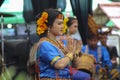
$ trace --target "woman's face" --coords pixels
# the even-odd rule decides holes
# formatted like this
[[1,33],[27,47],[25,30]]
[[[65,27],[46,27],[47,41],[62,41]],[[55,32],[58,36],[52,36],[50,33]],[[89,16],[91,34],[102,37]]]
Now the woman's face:
[[72,24],[69,28],[69,33],[71,34],[75,34],[77,31],[78,27],[78,23],[76,22],[72,23]]
[[50,32],[55,36],[59,36],[63,35],[63,19],[57,19],[59,18],[55,19],[55,20],[52,27],[51,26]]

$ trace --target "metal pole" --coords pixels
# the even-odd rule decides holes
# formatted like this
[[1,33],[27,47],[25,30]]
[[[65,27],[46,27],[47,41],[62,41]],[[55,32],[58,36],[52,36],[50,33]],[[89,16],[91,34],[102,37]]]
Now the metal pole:
[[[4,24],[4,18],[2,14],[1,16],[1,45],[2,57],[2,62],[3,68],[2,72],[6,71],[7,74],[6,74],[10,79],[8,80],[12,80],[10,77],[9,71],[7,70],[6,65],[4,61],[4,26],[3,28]],[[3,72],[2,74],[2,78],[5,80],[7,80],[4,76]]]
[[2,14],[1,16],[1,46],[2,56],[3,66],[4,64],[4,31],[3,27],[4,23],[4,18]]

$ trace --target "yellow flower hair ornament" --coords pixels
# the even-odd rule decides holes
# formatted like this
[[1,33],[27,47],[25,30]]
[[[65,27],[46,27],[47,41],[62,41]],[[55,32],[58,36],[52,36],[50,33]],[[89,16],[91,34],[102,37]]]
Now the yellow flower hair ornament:
[[67,22],[70,20],[68,18],[64,18],[64,23],[63,21],[64,26],[63,30],[63,34],[66,33],[67,29]]
[[38,35],[39,35],[45,32],[46,29],[47,31],[47,25],[45,24],[49,21],[47,20],[48,16],[48,13],[47,12],[43,12],[41,16],[37,21],[37,27],[36,31]]

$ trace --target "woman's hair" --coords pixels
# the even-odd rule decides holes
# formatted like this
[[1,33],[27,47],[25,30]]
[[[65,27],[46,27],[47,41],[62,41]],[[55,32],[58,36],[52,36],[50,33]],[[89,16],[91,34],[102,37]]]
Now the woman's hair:
[[67,27],[71,26],[74,22],[77,22],[77,18],[72,17],[68,17]]
[[[46,25],[46,30],[45,29],[43,33],[41,33],[40,34],[36,31],[38,35],[41,35],[41,34],[46,34],[48,27],[50,27],[53,26],[53,24],[56,18],[60,18],[63,19],[63,14],[59,11],[55,9],[50,8],[50,9],[46,9],[42,13],[40,13],[36,16],[36,24],[37,24],[37,29],[36,30],[40,27],[42,27],[40,26],[41,24],[45,24]],[[43,18],[46,17],[46,19]],[[40,21],[42,21],[40,22]],[[45,15],[45,16],[44,16]],[[42,19],[41,18],[42,18]],[[40,19],[41,19],[41,20]],[[38,21],[39,20],[39,21]],[[44,21],[44,22],[43,21]],[[41,23],[42,22],[42,23]],[[39,24],[40,23],[40,24]]]

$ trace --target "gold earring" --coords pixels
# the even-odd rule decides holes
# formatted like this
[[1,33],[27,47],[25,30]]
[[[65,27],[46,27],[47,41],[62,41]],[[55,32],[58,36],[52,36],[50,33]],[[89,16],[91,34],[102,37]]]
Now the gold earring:
[[49,28],[48,31],[49,32],[50,32]]
[[67,29],[67,33],[69,33],[69,29]]
[[50,30],[50,29],[48,29],[47,33],[49,36]]
[[50,28],[48,28],[48,33],[50,33]]

